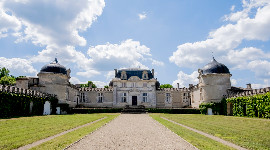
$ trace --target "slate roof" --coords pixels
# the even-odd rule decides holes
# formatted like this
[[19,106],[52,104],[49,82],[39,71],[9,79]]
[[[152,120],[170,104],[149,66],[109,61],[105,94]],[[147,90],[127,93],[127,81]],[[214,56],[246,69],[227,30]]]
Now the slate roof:
[[132,76],[136,76],[140,78],[141,79],[142,79],[143,71],[147,71],[148,75],[148,79],[150,79],[154,78],[153,75],[150,70],[143,69],[137,68],[130,68],[128,69],[124,69],[118,70],[118,71],[115,77],[117,78],[121,78],[121,73],[122,71],[126,71],[127,76],[127,80]]
[[46,65],[41,68],[40,72],[43,73],[49,72],[52,73],[58,73],[67,74],[67,71],[65,67],[59,64],[57,58],[55,58],[55,60],[49,64]]
[[228,68],[223,64],[216,61],[214,57],[213,56],[213,60],[205,66],[204,66],[202,70],[202,74],[209,74],[218,73],[216,74],[226,73],[230,74],[230,72]]

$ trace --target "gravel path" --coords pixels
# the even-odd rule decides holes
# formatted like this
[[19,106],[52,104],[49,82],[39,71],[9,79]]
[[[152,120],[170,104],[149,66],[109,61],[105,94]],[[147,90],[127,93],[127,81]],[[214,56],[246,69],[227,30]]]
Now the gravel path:
[[98,130],[87,136],[78,142],[70,146],[68,149],[79,149],[77,150],[86,149],[91,149],[95,150],[102,149],[102,150],[107,149],[151,149],[164,149],[168,150],[172,149],[176,150],[185,149],[192,150],[196,149],[194,146],[187,142],[177,135],[153,119],[147,114],[122,114],[111,122]]

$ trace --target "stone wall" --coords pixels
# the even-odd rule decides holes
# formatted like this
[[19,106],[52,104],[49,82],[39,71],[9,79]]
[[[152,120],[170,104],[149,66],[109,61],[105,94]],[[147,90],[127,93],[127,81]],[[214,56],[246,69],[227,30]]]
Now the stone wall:
[[236,97],[251,96],[259,94],[264,94],[268,92],[270,92],[270,87],[265,87],[267,88],[254,89],[239,91],[228,90],[227,92],[228,92],[227,98]]
[[44,98],[49,97],[56,97],[56,95],[52,94],[44,93],[34,90],[28,89],[18,88],[14,86],[8,86],[0,85],[0,92],[14,93],[19,94],[31,96]]

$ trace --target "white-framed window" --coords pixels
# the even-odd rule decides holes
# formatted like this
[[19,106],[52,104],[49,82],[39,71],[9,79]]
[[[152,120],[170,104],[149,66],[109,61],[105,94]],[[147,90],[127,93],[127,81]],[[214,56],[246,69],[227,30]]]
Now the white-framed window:
[[171,102],[171,94],[170,93],[166,93],[166,102],[169,103]]
[[80,102],[85,102],[85,94],[84,93],[80,93]]
[[143,87],[147,87],[147,83],[143,83]]
[[148,102],[148,94],[147,93],[143,93],[143,102]]
[[132,87],[136,87],[136,82],[133,82],[132,85]]
[[98,93],[98,103],[103,103],[103,93]]
[[123,82],[122,85],[122,87],[126,87],[126,82]]
[[123,103],[127,102],[127,93],[122,93],[121,102]]

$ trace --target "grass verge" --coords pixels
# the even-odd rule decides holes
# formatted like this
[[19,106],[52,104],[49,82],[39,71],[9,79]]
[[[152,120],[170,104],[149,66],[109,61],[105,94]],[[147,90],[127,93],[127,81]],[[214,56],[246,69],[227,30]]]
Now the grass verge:
[[202,135],[197,133],[193,131],[191,131],[183,127],[176,125],[175,124],[161,118],[159,114],[151,114],[150,116],[154,119],[156,120],[178,135],[199,149],[204,150],[214,149],[225,150],[234,149],[230,147],[229,147]]
[[73,128],[79,126],[107,116],[106,114],[77,114],[73,115],[53,115],[45,116],[25,117],[13,119],[8,119],[0,120],[0,149],[14,149],[34,142],[48,137],[62,132]]
[[190,115],[178,114],[158,114],[158,115],[174,121],[179,123],[196,129],[218,137],[231,142],[237,145],[244,147],[248,149],[270,149],[270,120],[268,119],[249,118],[241,117],[226,116],[218,115],[208,115],[194,114]]
[[77,141],[83,137],[99,128],[115,118],[115,117],[119,116],[114,114],[109,115],[108,113],[107,118],[106,118],[102,120],[85,127],[79,129],[72,132],[70,132],[66,134],[53,139],[37,146],[32,148],[31,150],[42,149],[55,149],[53,150],[59,149],[63,149],[73,143]]

